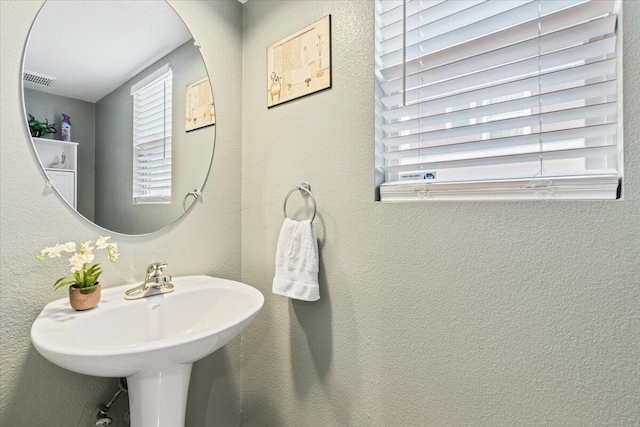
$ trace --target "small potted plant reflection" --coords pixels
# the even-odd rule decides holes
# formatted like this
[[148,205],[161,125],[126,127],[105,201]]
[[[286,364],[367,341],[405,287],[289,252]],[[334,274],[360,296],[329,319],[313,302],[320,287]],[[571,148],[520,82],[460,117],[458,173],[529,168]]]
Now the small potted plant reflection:
[[116,242],[108,242],[110,237],[100,237],[96,240],[95,247],[92,241],[83,242],[78,250],[75,242],[70,242],[43,249],[37,259],[42,261],[48,258],[60,258],[62,253],[73,253],[68,260],[71,274],[64,276],[57,280],[53,286],[54,290],[69,285],[69,298],[71,307],[78,311],[88,310],[96,306],[100,300],[101,292],[101,285],[98,280],[102,270],[99,263],[91,264],[95,258],[94,250],[106,249],[108,260],[112,263],[116,263],[119,255]]
[[57,133],[57,131],[54,124],[49,124],[47,119],[45,119],[45,123],[43,123],[34,118],[31,114],[28,114],[29,119],[28,124],[30,131],[32,137],[41,137],[47,134]]

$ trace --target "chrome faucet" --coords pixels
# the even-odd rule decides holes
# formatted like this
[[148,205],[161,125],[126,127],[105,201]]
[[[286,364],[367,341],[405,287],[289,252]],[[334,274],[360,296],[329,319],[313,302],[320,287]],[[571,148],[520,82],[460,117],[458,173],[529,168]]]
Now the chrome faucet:
[[166,263],[161,262],[159,263],[152,263],[147,267],[145,281],[140,285],[125,292],[125,299],[133,300],[155,295],[169,293],[174,291],[174,286],[171,282],[172,278],[170,275],[163,275],[164,271],[167,267]]

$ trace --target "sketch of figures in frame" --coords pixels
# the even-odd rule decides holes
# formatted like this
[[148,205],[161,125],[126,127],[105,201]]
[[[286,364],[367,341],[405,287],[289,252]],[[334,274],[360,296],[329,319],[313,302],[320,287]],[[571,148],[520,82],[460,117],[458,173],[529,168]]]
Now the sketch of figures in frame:
[[187,132],[197,129],[215,124],[215,112],[209,78],[205,78],[188,85],[186,91],[186,105],[185,128]]
[[332,87],[331,86],[331,14],[288,37],[267,47],[267,106],[270,107]]

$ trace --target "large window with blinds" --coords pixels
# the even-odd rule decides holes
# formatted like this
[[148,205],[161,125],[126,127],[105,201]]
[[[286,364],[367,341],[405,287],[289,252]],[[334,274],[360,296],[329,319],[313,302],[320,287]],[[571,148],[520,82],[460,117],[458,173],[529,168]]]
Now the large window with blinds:
[[622,173],[621,1],[614,0],[376,0],[376,145],[378,181],[381,201],[457,199],[619,199]]
[[167,65],[153,73],[132,87],[131,92],[133,99],[133,204],[147,204],[170,203],[171,199],[172,163],[171,159],[172,125],[172,69]]

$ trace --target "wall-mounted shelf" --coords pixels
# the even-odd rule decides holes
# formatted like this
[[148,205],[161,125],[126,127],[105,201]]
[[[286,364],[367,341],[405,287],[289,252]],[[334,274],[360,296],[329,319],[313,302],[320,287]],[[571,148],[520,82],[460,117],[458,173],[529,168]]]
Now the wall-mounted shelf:
[[[77,150],[78,142],[73,142],[61,141],[43,138],[34,138],[32,140],[41,163],[51,182],[66,201],[76,210],[77,190]],[[63,152],[65,156],[65,162],[63,167],[59,166]]]

